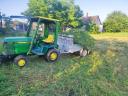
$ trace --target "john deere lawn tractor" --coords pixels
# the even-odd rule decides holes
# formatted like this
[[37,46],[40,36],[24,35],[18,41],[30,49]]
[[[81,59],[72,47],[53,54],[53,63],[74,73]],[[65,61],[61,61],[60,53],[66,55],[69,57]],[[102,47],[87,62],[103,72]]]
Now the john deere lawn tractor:
[[61,27],[60,29],[60,24],[59,20],[46,18],[44,17],[34,17],[30,19],[29,25],[27,33],[24,37],[6,37],[1,40],[3,42],[2,43],[0,42],[0,62],[3,62],[9,60],[14,60],[14,63],[21,67],[25,66],[28,62],[28,61],[27,57],[31,55],[44,56],[48,62],[54,62],[59,59],[60,54],[73,53],[79,53],[80,56],[85,56],[87,55],[89,51],[84,48],[79,44],[74,43],[73,37],[74,36],[70,35],[59,34]]
[[59,49],[59,47],[57,43],[58,33],[60,30],[60,24],[59,20],[46,18],[44,17],[32,17],[34,18],[30,18],[30,20],[28,30],[26,36],[22,37],[6,37],[1,40],[3,42],[1,43],[0,44],[0,52],[1,50],[0,57],[0,62],[3,62],[7,60],[11,60],[13,59],[15,64],[16,64],[21,67],[25,66],[28,62],[27,56],[32,55],[45,56],[46,60],[50,62],[55,62],[59,57],[60,53],[58,49]]

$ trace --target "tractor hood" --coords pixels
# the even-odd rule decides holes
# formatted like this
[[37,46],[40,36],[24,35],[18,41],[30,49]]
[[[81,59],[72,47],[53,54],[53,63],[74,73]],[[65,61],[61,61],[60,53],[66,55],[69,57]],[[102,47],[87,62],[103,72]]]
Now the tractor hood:
[[2,40],[5,42],[31,42],[32,40],[32,38],[30,37],[7,37]]

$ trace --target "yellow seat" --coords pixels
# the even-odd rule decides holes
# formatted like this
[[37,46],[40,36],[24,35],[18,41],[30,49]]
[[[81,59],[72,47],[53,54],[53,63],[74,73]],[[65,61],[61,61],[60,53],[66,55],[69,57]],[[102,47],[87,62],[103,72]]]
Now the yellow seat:
[[48,38],[44,39],[43,42],[48,43],[53,43],[54,41],[54,36],[52,35],[48,35]]

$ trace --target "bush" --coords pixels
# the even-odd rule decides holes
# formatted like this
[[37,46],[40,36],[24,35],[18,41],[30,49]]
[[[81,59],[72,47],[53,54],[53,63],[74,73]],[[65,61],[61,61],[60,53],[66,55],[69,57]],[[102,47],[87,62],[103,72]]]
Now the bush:
[[88,32],[80,30],[81,29],[74,29],[67,32],[62,33],[68,35],[73,35],[74,37],[74,42],[78,44],[79,44],[85,48],[90,49],[88,50],[92,50],[94,47],[95,42],[94,38],[89,35]]
[[89,20],[85,22],[84,21],[84,25],[82,29],[84,29],[84,30],[94,34],[96,34],[100,33],[99,30],[99,26],[95,24],[95,23],[90,20]]
[[101,32],[99,32],[99,28],[96,24],[92,24],[91,28],[90,29],[90,33],[97,34]]
[[125,32],[123,31],[127,32],[128,28],[128,19],[127,15],[123,13],[120,11],[116,11],[112,12],[111,14],[109,14],[104,23],[104,30],[107,32]]

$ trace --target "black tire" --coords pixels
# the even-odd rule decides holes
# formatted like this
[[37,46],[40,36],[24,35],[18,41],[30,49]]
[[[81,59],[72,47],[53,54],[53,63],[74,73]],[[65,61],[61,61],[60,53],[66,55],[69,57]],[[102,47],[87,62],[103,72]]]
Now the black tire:
[[[54,62],[58,60],[60,56],[60,52],[58,50],[54,49],[50,49],[45,56],[46,60],[49,62]],[[52,58],[51,54],[52,55],[56,55],[54,57],[56,58]]]
[[80,52],[80,56],[83,57],[87,56],[88,54],[88,50],[86,49],[81,49]]
[[14,64],[18,65],[19,67],[23,67],[27,65],[28,64],[28,60],[26,56],[20,55],[18,57],[17,55],[14,59]]

